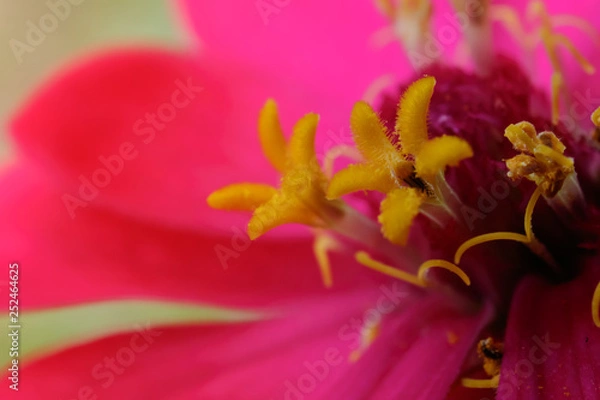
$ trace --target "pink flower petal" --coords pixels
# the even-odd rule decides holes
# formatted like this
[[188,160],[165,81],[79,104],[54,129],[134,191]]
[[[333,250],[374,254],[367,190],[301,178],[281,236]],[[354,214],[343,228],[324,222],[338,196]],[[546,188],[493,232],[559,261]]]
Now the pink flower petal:
[[168,229],[89,207],[81,210],[79,216],[73,220],[67,217],[60,197],[61,192],[49,187],[48,177],[25,168],[16,168],[1,177],[0,218],[3,222],[0,226],[0,253],[4,259],[18,261],[24,273],[21,283],[23,290],[23,304],[29,309],[96,300],[141,297],[188,300],[236,306],[251,306],[283,304],[299,296],[320,296],[372,284],[366,269],[359,266],[349,257],[335,257],[333,261],[335,286],[332,290],[325,290],[312,252],[312,243],[308,238],[275,242],[266,239],[259,242],[250,242],[240,229],[226,237],[215,237],[179,229]]
[[600,272],[597,258],[588,261],[587,270],[573,281],[559,285],[553,285],[539,278],[532,277],[523,282],[515,295],[509,318],[505,343],[505,355],[503,359],[500,384],[498,388],[498,400],[505,400],[554,398],[597,399],[600,395],[600,330],[593,324],[590,308],[593,290],[600,279]]
[[[134,333],[111,338],[67,351],[24,367],[22,375],[28,378],[21,383],[19,394],[23,399],[57,398],[66,399],[76,398],[83,388],[88,387],[101,398],[145,399],[256,399],[285,398],[287,392],[304,391],[308,398],[327,398],[321,396],[351,365],[347,361],[350,346],[337,333],[351,318],[361,317],[362,309],[376,293],[338,297],[316,303],[308,303],[284,320],[263,323],[193,328],[145,330],[144,336]],[[111,357],[116,364],[112,372],[106,365]],[[0,392],[4,398],[8,392],[7,385],[2,385]],[[363,394],[358,393],[344,398],[352,399],[364,398]],[[287,398],[294,399],[291,393]]]
[[[11,129],[23,153],[57,175],[55,184],[61,185],[70,205],[61,212],[64,218],[77,218],[86,204],[97,205],[141,218],[176,226],[200,228],[213,232],[215,228],[228,230],[230,226],[245,227],[248,217],[209,209],[206,203],[206,196],[217,188],[235,181],[260,181],[277,184],[277,177],[262,155],[256,131],[257,115],[266,98],[278,92],[277,83],[264,74],[213,60],[201,60],[189,55],[159,50],[123,50],[82,61],[44,86],[19,113],[12,124]],[[294,109],[285,107],[287,98],[282,97],[282,114],[299,118]],[[155,123],[146,118],[157,118]]]
[[[380,15],[372,1],[357,2],[308,0],[300,1],[246,1],[232,0],[213,2],[181,0],[181,4],[193,28],[198,35],[207,54],[228,57],[239,63],[255,66],[271,79],[285,81],[290,97],[296,97],[298,102],[304,107],[321,114],[323,123],[335,133],[347,128],[352,104],[361,99],[365,91],[374,80],[386,74],[407,75],[413,71],[397,41],[381,49],[373,45],[373,36],[380,29],[388,26],[388,22]],[[261,12],[265,4],[272,4],[266,9],[272,12]]]

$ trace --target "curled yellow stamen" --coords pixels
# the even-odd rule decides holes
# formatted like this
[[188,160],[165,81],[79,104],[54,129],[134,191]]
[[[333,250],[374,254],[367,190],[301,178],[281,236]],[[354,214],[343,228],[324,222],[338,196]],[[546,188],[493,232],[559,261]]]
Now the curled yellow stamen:
[[323,232],[318,231],[315,235],[313,246],[313,250],[320,270],[324,286],[327,288],[331,288],[333,284],[331,265],[328,254],[329,252],[339,250],[340,246],[339,242],[331,236]]
[[457,250],[454,257],[454,263],[459,264],[465,252],[471,248],[478,245],[489,242],[501,240],[505,240],[514,241],[526,244],[531,243],[535,238],[532,225],[532,218],[535,207],[541,195],[541,190],[537,187],[528,203],[525,211],[524,224],[526,235],[510,232],[497,232],[480,235],[465,241]]
[[592,300],[592,315],[593,321],[596,327],[600,328],[600,284],[599,282],[595,289]]
[[537,203],[542,193],[539,187],[534,191],[527,205],[525,212],[524,224],[524,228],[526,233],[526,237],[527,237],[529,241],[533,241],[534,239],[532,219],[534,210]]
[[429,260],[424,263],[419,267],[418,274],[418,278],[426,283],[426,273],[429,269],[434,268],[442,268],[452,272],[458,276],[465,284],[465,285],[470,286],[471,283],[470,279],[466,273],[456,265],[445,260],[437,259]]
[[417,276],[398,269],[392,267],[377,261],[371,258],[369,254],[363,251],[360,251],[355,254],[356,261],[369,268],[388,276],[407,282],[420,287],[425,287],[426,283]]
[[468,287],[471,282],[467,274],[457,266],[445,260],[429,260],[422,264],[419,268],[417,275],[414,275],[409,273],[387,265],[372,259],[368,253],[362,251],[355,254],[356,260],[361,264],[367,267],[391,277],[407,282],[420,287],[428,287],[428,282],[426,278],[426,272],[432,268],[442,268],[452,272],[458,276]]
[[480,244],[494,241],[503,240],[515,241],[523,243],[529,243],[529,238],[524,235],[511,232],[493,232],[495,233],[484,234],[470,239],[464,242],[458,249],[455,254],[454,261],[457,264],[459,264],[464,253],[471,248]]
[[482,389],[490,389],[497,388],[499,384],[500,374],[489,379],[483,379],[461,378],[461,385],[467,388]]

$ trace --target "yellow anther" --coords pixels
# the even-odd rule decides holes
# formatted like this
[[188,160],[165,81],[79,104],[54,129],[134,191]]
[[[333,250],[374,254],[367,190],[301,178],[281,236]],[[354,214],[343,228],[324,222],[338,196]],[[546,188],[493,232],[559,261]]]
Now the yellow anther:
[[333,284],[331,266],[328,253],[332,251],[336,251],[340,249],[340,243],[333,237],[323,232],[316,232],[313,246],[313,250],[320,269],[321,274],[324,286],[327,288],[331,288]]
[[380,208],[381,212],[378,219],[382,227],[382,231],[385,237],[393,243],[404,246],[407,243],[412,223],[414,219],[418,214],[421,206],[425,201],[425,197],[419,190],[412,188],[399,188],[390,192],[382,202]]
[[320,175],[321,171],[318,165],[315,150],[315,139],[319,118],[318,114],[310,113],[300,119],[295,126],[288,147],[287,162],[290,168],[294,168],[300,166],[308,166],[316,169],[315,173]]
[[600,284],[599,282],[595,289],[592,300],[592,315],[593,321],[596,327],[600,328]]
[[484,234],[470,239],[464,242],[458,249],[455,254],[454,259],[454,264],[459,264],[465,252],[471,248],[481,244],[494,241],[503,240],[515,241],[523,243],[527,243],[530,241],[528,237],[524,235],[511,232],[493,232],[495,233]]
[[360,251],[355,254],[356,261],[367,267],[383,274],[412,284],[421,287],[425,287],[426,283],[417,276],[395,268],[382,263],[375,260],[371,258],[369,254],[363,251]]
[[373,321],[367,321],[362,328],[361,333],[361,342],[359,348],[353,351],[349,356],[349,361],[353,363],[359,360],[366,351],[372,344],[377,338],[380,333],[381,319],[380,317]]
[[522,122],[517,124],[509,125],[505,131],[505,135],[511,142],[516,150],[523,152],[505,162],[509,170],[508,176],[513,179],[525,178],[536,183],[542,194],[548,198],[552,198],[559,192],[568,176],[574,172],[574,160],[563,155],[565,147],[554,133],[547,131],[537,134],[533,125],[527,122]]
[[428,139],[428,134],[427,121],[430,102],[436,82],[435,77],[424,77],[411,84],[404,93],[399,103],[395,128],[396,133],[400,138],[403,154],[417,155],[425,143]]
[[489,379],[483,379],[461,378],[461,385],[467,388],[480,389],[493,389],[498,387],[499,384],[500,374]]
[[253,211],[258,207],[268,201],[277,193],[277,189],[269,185],[264,184],[244,183],[230,185],[222,188],[210,194],[207,200],[208,205],[213,208],[217,209],[233,211]]
[[426,282],[426,274],[429,269],[434,268],[442,268],[452,272],[458,276],[465,284],[465,285],[470,286],[471,283],[470,279],[466,273],[456,265],[445,260],[437,259],[435,260],[429,260],[424,263],[419,267],[418,274],[419,279]]
[[276,104],[274,100],[269,99],[261,111],[259,116],[258,125],[259,138],[264,154],[274,168],[279,172],[283,172],[285,168],[287,143],[282,130],[280,123]]

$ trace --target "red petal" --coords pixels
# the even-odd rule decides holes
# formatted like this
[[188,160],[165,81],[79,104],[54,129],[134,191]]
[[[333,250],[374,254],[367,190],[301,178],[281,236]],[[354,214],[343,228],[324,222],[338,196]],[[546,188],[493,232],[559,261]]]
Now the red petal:
[[[214,237],[185,230],[169,229],[151,224],[138,222],[119,215],[90,208],[82,208],[76,220],[69,218],[61,198],[62,192],[48,187],[48,179],[22,167],[11,171],[0,179],[3,194],[0,198],[0,254],[3,260],[20,262],[22,272],[23,302],[28,308],[35,308],[105,299],[140,297],[192,300],[249,307],[287,301],[298,296],[323,295],[370,283],[361,273],[367,271],[348,258],[337,258],[333,261],[335,285],[332,291],[324,289],[312,251],[312,241],[302,239],[274,242],[267,239],[251,243],[241,230],[226,237]],[[340,264],[345,268],[346,273],[335,273]]]
[[[250,180],[276,183],[275,174],[262,156],[256,131],[258,111],[266,99],[275,92],[277,84],[263,74],[210,60],[200,60],[189,55],[157,50],[123,50],[83,61],[44,86],[20,112],[12,124],[11,129],[22,151],[48,170],[57,173],[57,184],[63,186],[64,193],[79,199],[87,204],[98,205],[142,218],[178,226],[209,229],[237,226],[244,228],[248,217],[210,210],[206,204],[206,196],[217,188],[233,182]],[[77,217],[82,209],[74,206],[65,216]],[[154,124],[145,119],[152,114],[159,120]]]
[[508,323],[505,345],[505,355],[503,359],[500,384],[498,388],[498,399],[503,400],[555,398],[596,399],[600,394],[600,330],[593,324],[590,305],[594,289],[600,278],[597,258],[589,262],[587,271],[573,281],[559,285],[553,285],[538,278],[532,277],[523,282],[515,295]]

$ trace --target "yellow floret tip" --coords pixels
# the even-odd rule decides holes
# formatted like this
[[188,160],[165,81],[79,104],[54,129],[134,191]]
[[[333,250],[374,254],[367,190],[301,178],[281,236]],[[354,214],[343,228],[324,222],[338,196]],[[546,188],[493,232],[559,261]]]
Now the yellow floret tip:
[[382,226],[382,231],[385,237],[393,243],[404,246],[407,243],[411,226],[414,219],[418,214],[420,207],[425,202],[425,197],[418,190],[411,188],[399,188],[389,193],[381,204],[381,211],[378,220]]
[[424,77],[411,84],[404,93],[399,103],[395,130],[399,134],[403,153],[406,154],[416,155],[420,152],[421,148],[428,139],[428,134],[427,121],[430,102],[436,82],[435,77]]
[[469,143],[462,139],[455,136],[449,136],[445,135],[430,140],[424,143],[416,157],[416,161],[415,165],[417,176],[427,179],[432,177],[438,173],[444,171],[447,166],[457,166],[463,160],[473,156],[473,151]]
[[264,184],[246,183],[239,183],[230,185],[215,191],[208,196],[207,201],[209,206],[215,209],[234,211],[253,211],[258,207],[268,201],[277,193],[277,189],[269,185]]
[[258,127],[259,137],[263,152],[268,160],[275,169],[280,172],[284,171],[286,163],[286,154],[287,142],[285,138],[280,124],[278,112],[275,100],[269,99],[260,112],[258,122]]

